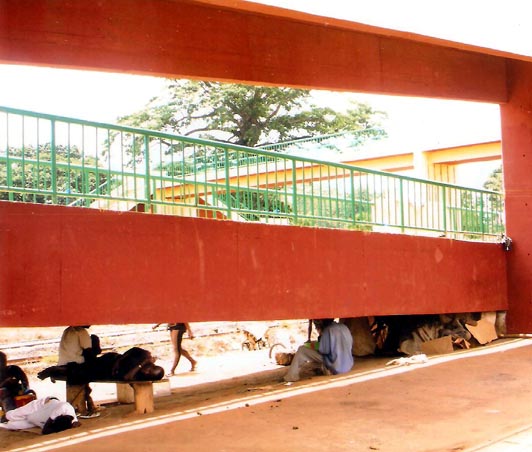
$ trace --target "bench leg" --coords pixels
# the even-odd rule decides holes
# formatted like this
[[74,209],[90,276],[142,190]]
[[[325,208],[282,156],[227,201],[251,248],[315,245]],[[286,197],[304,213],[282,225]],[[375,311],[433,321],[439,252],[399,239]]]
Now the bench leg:
[[140,383],[132,383],[131,386],[133,387],[135,403],[135,412],[140,414],[151,413],[154,411],[154,405],[153,384],[150,382],[144,382]]
[[72,385],[66,384],[66,401],[72,405],[77,413],[86,414],[87,410],[87,406],[85,394],[86,392],[86,385]]
[[135,399],[133,389],[131,384],[124,382],[117,382],[116,387],[117,401],[122,404],[127,404],[134,403]]

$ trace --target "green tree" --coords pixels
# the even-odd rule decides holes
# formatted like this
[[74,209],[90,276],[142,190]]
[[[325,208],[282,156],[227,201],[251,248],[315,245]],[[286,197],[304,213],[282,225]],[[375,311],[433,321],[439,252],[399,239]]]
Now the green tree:
[[[286,195],[283,191],[283,187],[278,187],[277,191],[273,190],[269,191],[265,190],[251,190],[241,189],[231,194],[231,204],[232,208],[242,210],[241,215],[251,221],[258,221],[263,216],[270,218],[274,218],[281,217],[292,212],[291,206],[286,201]],[[250,211],[253,213],[245,213],[245,211]]]
[[37,147],[29,145],[22,148],[10,147],[7,151],[9,158],[9,173],[7,159],[5,164],[0,165],[0,187],[8,187],[8,190],[0,190],[0,199],[7,200],[41,203],[47,203],[52,201],[52,196],[56,196],[55,204],[66,205],[76,200],[79,194],[94,191],[96,187],[105,185],[107,178],[105,173],[97,173],[88,169],[97,166],[95,158],[83,156],[77,146],[69,146],[57,145],[55,149],[56,167],[55,174],[52,173],[52,166],[51,162],[52,150],[50,143],[44,143]]
[[499,192],[503,192],[503,181],[502,166],[500,166],[491,173],[486,181],[483,185],[485,189]]
[[119,118],[119,123],[137,127],[214,140],[252,147],[283,141],[311,137],[343,131],[357,131],[368,137],[379,137],[385,134],[379,127],[379,121],[386,115],[363,103],[353,103],[353,107],[343,114],[328,107],[318,107],[312,103],[312,96],[309,90],[244,85],[202,81],[169,80],[165,96],[152,99],[144,109],[138,112]]
[[477,233],[493,233],[502,232],[504,229],[500,215],[503,209],[503,197],[499,193],[503,192],[502,165],[493,171],[483,185],[484,189],[498,192],[494,194],[483,195],[477,192],[465,190],[460,193],[461,208],[460,211],[460,226],[462,230],[470,232],[474,234],[465,234],[466,237],[476,238]]
[[[371,231],[372,212],[373,197],[368,190],[358,190],[353,194],[346,194],[345,198],[340,196],[332,192],[322,192],[321,196],[303,197],[298,198],[297,210],[303,219],[299,219],[294,223],[302,226],[325,227],[331,227],[333,228],[342,227],[354,230]],[[321,217],[320,219],[314,218],[304,218],[305,216],[316,217]]]

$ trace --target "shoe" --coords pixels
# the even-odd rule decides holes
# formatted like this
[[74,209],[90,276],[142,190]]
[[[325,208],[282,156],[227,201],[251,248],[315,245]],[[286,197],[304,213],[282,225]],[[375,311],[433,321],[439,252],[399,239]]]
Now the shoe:
[[85,414],[79,414],[77,417],[81,419],[89,419],[98,417],[102,414],[98,412],[88,412]]
[[284,378],[283,376],[283,381],[287,383],[293,383],[299,381],[299,378],[290,378],[286,376]]

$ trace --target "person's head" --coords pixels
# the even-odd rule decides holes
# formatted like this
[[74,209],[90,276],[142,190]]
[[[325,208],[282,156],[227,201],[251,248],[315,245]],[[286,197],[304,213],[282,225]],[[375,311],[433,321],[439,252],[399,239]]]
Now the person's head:
[[102,353],[101,345],[100,340],[98,336],[94,334],[91,334],[90,336],[91,338],[92,350],[95,355],[98,355]]
[[7,357],[5,353],[1,352],[0,353],[0,369],[4,369],[7,365]]
[[323,319],[318,319],[314,320],[314,324],[318,332],[322,332],[326,327],[330,325],[334,322],[334,318],[327,318]]
[[149,363],[147,364],[143,365],[138,374],[139,379],[148,380],[161,380],[164,376],[164,370],[162,367]]
[[57,433],[65,430],[70,429],[79,425],[79,423],[74,421],[74,417],[70,415],[60,415],[53,419],[51,418],[48,419],[42,429],[42,434],[45,435],[53,433]]

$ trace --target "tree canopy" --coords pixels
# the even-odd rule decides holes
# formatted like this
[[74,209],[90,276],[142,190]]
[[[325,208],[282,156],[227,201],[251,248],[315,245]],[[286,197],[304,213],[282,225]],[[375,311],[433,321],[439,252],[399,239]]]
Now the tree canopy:
[[[58,194],[55,203],[62,205],[70,204],[78,199],[78,194],[88,193],[105,184],[108,180],[105,172],[100,173],[90,169],[98,165],[97,158],[83,155],[81,151],[76,145],[68,146],[59,144],[52,147],[51,143],[43,143],[36,146],[26,144],[23,148],[11,147],[6,150],[10,160],[9,173],[7,165],[0,165],[0,185],[16,187],[17,191],[10,193],[6,191],[0,193],[0,200],[9,200],[40,203],[45,203],[50,200],[54,192]],[[55,153],[55,172],[52,163],[52,153]],[[109,188],[102,188],[102,192]]]
[[339,112],[329,107],[320,107],[313,104],[311,91],[307,90],[278,87],[268,87],[201,81],[169,80],[165,95],[154,98],[141,111],[119,118],[119,122],[123,124],[187,136],[215,140],[252,147],[284,141],[323,135],[345,131],[357,132],[368,137],[384,136],[384,131],[379,128],[381,119],[385,117],[385,113],[373,110],[368,104],[353,102],[352,107],[345,112]]
[[503,183],[502,166],[500,166],[493,171],[483,185],[485,189],[499,192],[503,192],[504,188],[503,187]]

